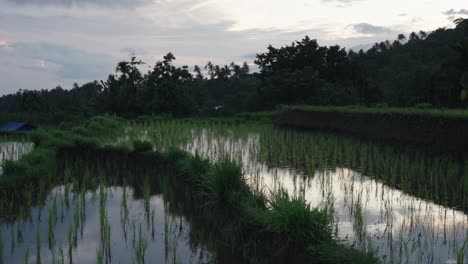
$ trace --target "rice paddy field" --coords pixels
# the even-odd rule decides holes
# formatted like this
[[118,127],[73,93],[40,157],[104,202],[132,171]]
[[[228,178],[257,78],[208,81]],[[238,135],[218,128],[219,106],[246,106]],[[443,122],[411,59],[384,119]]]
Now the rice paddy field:
[[[98,138],[102,147],[133,149],[146,147],[135,142],[145,142],[154,151],[167,151],[175,146],[214,163],[223,159],[229,159],[239,163],[249,188],[270,198],[279,192],[286,192],[293,197],[298,197],[330,216],[332,237],[348,247],[375,254],[381,263],[468,263],[468,160],[464,155],[436,152],[432,153],[411,147],[399,147],[337,135],[276,128],[266,123],[227,121],[158,120],[149,122],[130,122],[115,136],[105,136]],[[87,154],[82,156],[62,155],[57,174],[64,180],[49,190],[40,191],[39,197],[26,199],[15,216],[3,213],[0,228],[0,263],[239,263],[237,258],[224,252],[222,246],[213,247],[213,238],[205,231],[211,227],[200,225],[190,208],[179,196],[187,197],[191,193],[186,191],[179,194],[169,187],[168,176],[158,169],[150,169],[98,160]],[[31,143],[0,143],[3,160],[16,159],[33,148]]]

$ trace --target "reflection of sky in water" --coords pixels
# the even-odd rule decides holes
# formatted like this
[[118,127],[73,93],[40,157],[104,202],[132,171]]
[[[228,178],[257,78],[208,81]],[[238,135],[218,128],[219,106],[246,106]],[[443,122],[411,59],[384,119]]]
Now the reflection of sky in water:
[[[149,243],[145,256],[146,263],[196,263],[208,261],[208,254],[205,249],[197,247],[192,249],[189,243],[189,224],[185,218],[172,215],[165,210],[163,198],[161,195],[150,197],[150,215],[148,219],[143,200],[133,200],[133,192],[127,188],[128,219],[123,225],[122,214],[123,188],[119,187],[106,188],[107,194],[106,209],[111,232],[111,251],[112,263],[134,263],[136,258],[133,242],[134,237],[138,241],[140,224],[143,238]],[[3,254],[7,263],[23,263],[27,247],[29,251],[29,263],[36,263],[36,231],[40,229],[41,245],[41,263],[53,263],[53,253],[58,261],[59,257],[60,247],[63,251],[66,263],[68,263],[68,243],[67,236],[69,228],[73,226],[75,209],[80,207],[79,197],[70,196],[68,210],[65,202],[64,187],[53,189],[46,203],[42,208],[33,208],[30,217],[19,224],[1,224],[4,246]],[[88,192],[85,197],[86,205],[86,212],[82,236],[78,230],[77,244],[73,249],[73,263],[97,263],[97,258],[101,243],[100,222],[100,197],[99,192]],[[48,231],[48,222],[49,210],[53,207],[53,196],[57,196],[57,209],[58,220],[54,229],[55,243],[52,247],[53,251],[49,248]],[[18,241],[18,226],[21,230],[22,236],[22,242]],[[15,238],[12,245],[12,230]]]
[[[367,248],[377,251],[379,256],[387,262],[433,263],[456,263],[457,253],[465,251],[465,261],[468,261],[468,243],[468,221],[468,215],[403,193],[371,178],[363,176],[356,172],[346,168],[340,168],[330,171],[315,172],[313,177],[303,177],[303,174],[287,168],[271,168],[257,160],[259,148],[259,135],[252,134],[242,137],[216,136],[203,129],[203,132],[192,131],[192,139],[183,147],[193,153],[197,152],[203,156],[214,160],[221,155],[228,154],[238,160],[242,160],[245,171],[253,186],[257,186],[267,192],[281,187],[287,189],[291,193],[302,194],[314,206],[325,208],[333,207],[335,220],[338,225],[338,238],[359,248]],[[366,228],[358,228],[357,220],[361,214]],[[362,208],[362,214],[355,213],[358,208]],[[364,234],[363,239],[357,239],[359,234]]]
[[0,176],[2,172],[2,166],[6,160],[17,160],[23,155],[28,153],[32,151],[34,147],[34,143],[32,143],[10,142],[0,142]]

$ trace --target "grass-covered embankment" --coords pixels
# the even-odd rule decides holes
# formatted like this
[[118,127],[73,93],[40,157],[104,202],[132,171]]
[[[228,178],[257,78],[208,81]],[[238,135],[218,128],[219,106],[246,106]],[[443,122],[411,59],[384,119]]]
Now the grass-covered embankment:
[[444,150],[452,150],[463,151],[468,149],[468,138],[466,134],[468,130],[468,111],[460,110],[446,110],[407,108],[375,108],[353,107],[329,107],[307,106],[296,106],[292,107],[284,107],[275,123],[280,126],[322,130],[342,132],[370,138],[393,141],[403,143],[417,144]]

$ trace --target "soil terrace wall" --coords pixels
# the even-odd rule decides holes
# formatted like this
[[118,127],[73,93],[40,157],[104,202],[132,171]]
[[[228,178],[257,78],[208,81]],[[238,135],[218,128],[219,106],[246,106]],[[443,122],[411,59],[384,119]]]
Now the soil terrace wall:
[[468,152],[468,120],[462,119],[415,115],[370,113],[342,112],[325,112],[294,109],[286,111],[276,122],[276,125],[284,127],[291,127],[320,130],[334,131],[348,133],[369,138],[394,141],[413,144],[423,145],[427,147],[441,149],[449,151],[457,151]]

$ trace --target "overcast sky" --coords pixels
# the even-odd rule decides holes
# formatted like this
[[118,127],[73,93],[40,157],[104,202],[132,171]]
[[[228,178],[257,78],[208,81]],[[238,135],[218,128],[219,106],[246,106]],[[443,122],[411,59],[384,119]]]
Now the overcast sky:
[[366,47],[373,42],[396,38],[396,34],[422,30],[429,31],[442,27],[453,27],[453,20],[458,17],[468,17],[468,0],[253,0],[39,0],[0,0],[0,95],[15,92],[19,89],[48,89],[59,85],[69,89],[75,81],[82,84],[88,81],[105,79],[114,69],[117,62],[129,58],[131,52],[151,65],[168,52],[173,52],[178,65],[204,65],[210,60],[216,64],[226,64],[232,61],[253,63],[255,53],[264,52],[269,44],[281,46],[308,35],[323,45],[337,44],[350,48]]

